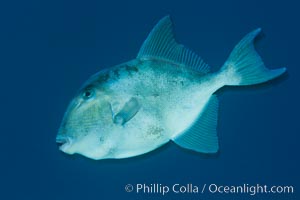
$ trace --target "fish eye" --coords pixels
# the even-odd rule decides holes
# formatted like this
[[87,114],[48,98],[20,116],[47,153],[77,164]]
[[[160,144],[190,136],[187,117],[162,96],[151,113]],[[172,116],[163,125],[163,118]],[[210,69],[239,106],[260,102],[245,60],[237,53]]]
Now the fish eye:
[[94,93],[94,90],[89,88],[90,89],[85,89],[82,94],[83,99],[91,99],[89,98],[93,97]]

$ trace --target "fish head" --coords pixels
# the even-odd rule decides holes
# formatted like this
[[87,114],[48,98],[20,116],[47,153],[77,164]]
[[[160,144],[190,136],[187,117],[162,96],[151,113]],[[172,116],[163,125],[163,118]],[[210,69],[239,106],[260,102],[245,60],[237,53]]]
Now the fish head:
[[82,88],[71,102],[68,107],[63,119],[56,138],[60,150],[68,154],[72,154],[76,153],[94,159],[101,159],[106,157],[110,151],[112,151],[113,146],[108,138],[108,134],[106,134],[112,121],[110,104],[108,99],[108,95],[105,94],[102,89],[95,84],[90,84]]

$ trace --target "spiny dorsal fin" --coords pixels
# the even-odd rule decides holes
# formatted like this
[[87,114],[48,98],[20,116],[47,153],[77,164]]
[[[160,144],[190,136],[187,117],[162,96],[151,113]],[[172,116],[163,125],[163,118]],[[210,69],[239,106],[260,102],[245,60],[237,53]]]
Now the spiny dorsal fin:
[[174,138],[173,141],[180,146],[184,148],[192,150],[203,153],[216,153],[219,149],[217,133],[217,128],[218,106],[218,100],[216,95],[212,95],[210,99],[194,124],[184,133]]
[[200,57],[190,50],[186,48],[182,45],[177,43],[174,36],[173,29],[173,25],[171,20],[169,16],[167,16],[160,20],[150,33],[147,38],[144,42],[138,54],[137,58],[144,59],[156,59],[163,60],[188,67],[202,73],[206,73],[209,72],[209,67]]

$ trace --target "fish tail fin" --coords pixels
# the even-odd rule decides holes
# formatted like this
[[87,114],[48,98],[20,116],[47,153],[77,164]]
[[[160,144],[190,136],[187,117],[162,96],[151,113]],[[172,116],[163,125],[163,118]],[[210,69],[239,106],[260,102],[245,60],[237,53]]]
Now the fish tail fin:
[[283,68],[272,70],[267,69],[264,64],[261,58],[254,48],[254,40],[261,30],[262,29],[258,28],[245,36],[235,47],[231,53],[229,57],[221,69],[221,73],[226,76],[224,77],[225,85],[249,85],[262,83],[273,79],[279,76],[285,72],[287,68]]

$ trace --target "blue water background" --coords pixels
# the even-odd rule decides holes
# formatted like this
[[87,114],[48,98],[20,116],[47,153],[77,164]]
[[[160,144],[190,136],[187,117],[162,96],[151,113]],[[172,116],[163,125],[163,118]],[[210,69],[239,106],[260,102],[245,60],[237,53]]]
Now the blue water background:
[[[299,20],[299,2],[290,0],[282,1],[253,0],[205,1],[71,1],[62,0],[44,1],[15,1],[0,2],[0,25],[1,109],[1,176],[0,199],[59,200],[63,199],[80,200],[127,199],[300,199],[299,128],[299,92],[300,87],[299,40],[300,31]],[[143,41],[156,22],[165,15],[171,15],[174,22],[177,40],[199,54],[216,71],[224,62],[235,44],[247,33],[258,27],[263,28],[263,34],[256,46],[268,68],[287,67],[288,71],[284,76],[270,83],[255,87],[233,88],[222,90],[219,95],[220,105],[218,132],[220,140],[220,152],[212,157],[184,150],[171,143],[147,155],[129,159],[93,161],[80,156],[69,156],[59,152],[54,140],[66,107],[77,90],[88,77],[101,69],[126,61],[135,57]],[[157,183],[167,185],[191,183],[200,186],[204,184],[237,185],[247,184],[287,185],[294,185],[294,194],[262,194],[254,196],[242,194],[170,194],[166,195],[126,193],[124,187],[128,184],[144,183],[149,184]]]

